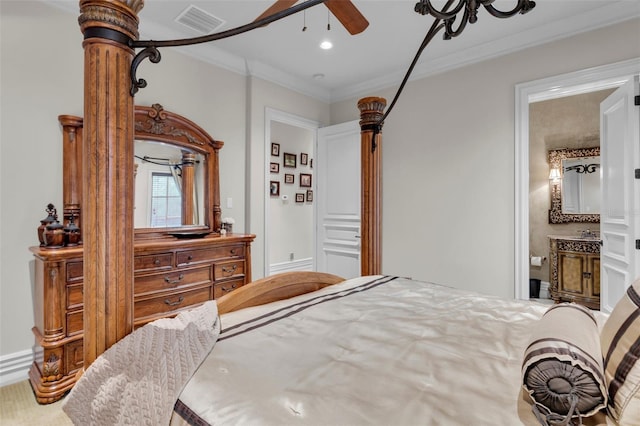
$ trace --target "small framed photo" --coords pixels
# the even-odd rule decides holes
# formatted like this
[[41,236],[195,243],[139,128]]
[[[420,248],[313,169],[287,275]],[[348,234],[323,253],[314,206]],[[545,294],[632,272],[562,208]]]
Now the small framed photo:
[[278,163],[271,162],[270,165],[270,173],[279,173],[280,164]]
[[312,187],[312,175],[310,174],[300,173],[300,187]]
[[308,202],[312,202],[313,200],[313,191],[311,190],[307,190],[306,193],[306,201]]
[[296,155],[294,154],[288,153],[284,153],[284,167],[296,168]]
[[296,193],[296,203],[303,203],[305,199],[305,194],[303,193]]
[[285,184],[292,184],[294,183],[294,179],[295,175],[293,174],[285,174]]
[[278,181],[270,181],[270,195],[273,196],[279,196],[280,192],[280,182]]
[[280,156],[280,144],[276,143],[271,143],[271,155],[274,156]]
[[307,165],[308,163],[308,154],[306,153],[301,153],[300,156],[300,164],[303,165]]

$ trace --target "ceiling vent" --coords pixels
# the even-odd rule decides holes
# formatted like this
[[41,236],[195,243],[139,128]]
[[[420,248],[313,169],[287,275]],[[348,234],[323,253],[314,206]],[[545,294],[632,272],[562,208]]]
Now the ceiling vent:
[[211,34],[226,22],[209,13],[193,5],[188,6],[175,20],[177,22],[184,25],[201,34]]

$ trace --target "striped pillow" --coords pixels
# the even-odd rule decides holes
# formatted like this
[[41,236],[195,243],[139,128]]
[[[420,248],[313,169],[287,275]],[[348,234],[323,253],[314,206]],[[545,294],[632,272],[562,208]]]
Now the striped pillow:
[[604,325],[601,335],[602,352],[604,360],[606,381],[608,388],[609,399],[608,412],[620,425],[640,425],[640,364],[638,360],[640,356],[640,278],[628,288],[626,293],[618,303]]
[[561,421],[568,417],[572,418],[590,416],[606,407],[607,397],[598,327],[594,316],[588,308],[571,302],[553,305],[533,327],[530,343],[525,351],[522,368],[523,386],[535,403],[533,409],[540,421],[546,423]]

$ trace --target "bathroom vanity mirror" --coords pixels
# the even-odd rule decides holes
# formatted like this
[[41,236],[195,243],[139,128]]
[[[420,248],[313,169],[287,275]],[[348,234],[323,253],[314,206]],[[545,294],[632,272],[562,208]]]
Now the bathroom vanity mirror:
[[598,146],[592,148],[549,150],[549,162],[552,175],[555,171],[557,179],[551,179],[551,208],[549,212],[549,223],[566,223],[575,222],[598,223],[600,219],[600,150]]

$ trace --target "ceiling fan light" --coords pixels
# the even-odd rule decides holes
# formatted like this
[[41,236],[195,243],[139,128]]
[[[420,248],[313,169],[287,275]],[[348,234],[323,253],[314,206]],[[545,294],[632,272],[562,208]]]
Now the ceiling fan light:
[[332,42],[328,41],[329,40],[325,40],[320,43],[320,48],[324,50],[328,50],[332,48],[333,46]]

